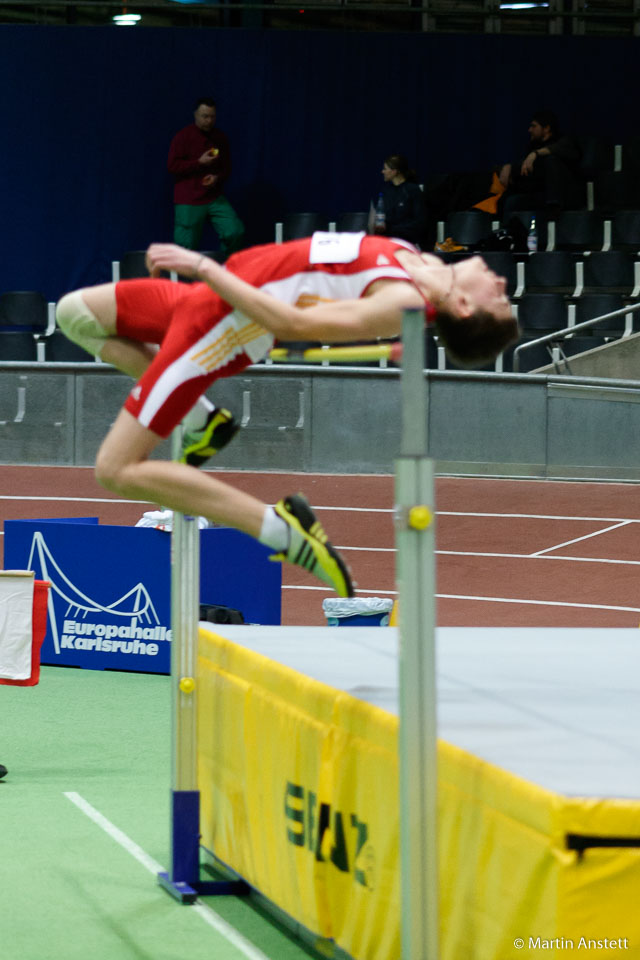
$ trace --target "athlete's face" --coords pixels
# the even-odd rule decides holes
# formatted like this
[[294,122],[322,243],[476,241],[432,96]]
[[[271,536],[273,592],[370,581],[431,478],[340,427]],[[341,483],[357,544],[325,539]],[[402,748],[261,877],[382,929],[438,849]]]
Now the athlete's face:
[[385,162],[383,165],[382,171],[383,178],[385,182],[391,181],[395,175],[397,171],[392,168]]
[[215,124],[216,120],[216,108],[204,104],[200,104],[194,113],[195,125],[204,132],[209,132]]
[[452,266],[452,293],[463,296],[473,312],[479,309],[490,313],[498,319],[505,319],[511,316],[513,311],[506,292],[507,280],[491,271],[481,256],[475,256],[458,262]]

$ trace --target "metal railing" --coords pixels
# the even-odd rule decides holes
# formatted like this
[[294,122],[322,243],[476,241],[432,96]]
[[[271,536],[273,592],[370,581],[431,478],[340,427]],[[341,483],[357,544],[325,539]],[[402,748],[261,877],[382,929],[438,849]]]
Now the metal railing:
[[[589,329],[604,321],[627,315],[640,310],[640,303],[627,306],[581,323],[573,325],[519,345],[514,352],[512,362],[513,373],[520,373],[520,354],[526,350],[540,345],[553,343],[558,344],[564,340],[572,337],[579,331]],[[551,363],[557,364],[559,360],[554,358],[551,350],[549,350]],[[615,339],[620,340],[629,335],[631,331],[626,331],[622,336]],[[560,358],[568,365],[568,359],[563,352]]]

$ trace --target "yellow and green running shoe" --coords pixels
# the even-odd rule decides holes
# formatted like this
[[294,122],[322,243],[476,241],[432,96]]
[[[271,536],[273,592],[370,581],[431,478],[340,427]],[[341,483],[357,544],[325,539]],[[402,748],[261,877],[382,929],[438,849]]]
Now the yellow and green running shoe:
[[271,556],[271,560],[284,561],[302,567],[333,588],[340,597],[353,597],[354,591],[348,568],[339,554],[329,541],[321,525],[305,497],[301,493],[284,498],[275,505],[274,510],[287,523],[289,534],[289,543],[285,550]]

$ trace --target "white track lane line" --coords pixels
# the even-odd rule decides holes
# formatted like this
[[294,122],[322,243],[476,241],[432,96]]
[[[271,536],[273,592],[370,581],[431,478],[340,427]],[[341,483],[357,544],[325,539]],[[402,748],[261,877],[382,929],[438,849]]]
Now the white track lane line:
[[[609,605],[527,599],[464,595],[435,594],[436,599],[447,599],[496,603],[567,607],[571,608],[607,610],[640,613],[640,608]],[[377,590],[365,589],[356,589],[355,594],[387,595],[396,596],[399,591],[382,588]],[[327,588],[312,586],[308,587],[291,585],[283,585],[282,590],[308,590],[317,591],[321,590],[325,592]]]
[[503,603],[566,607],[607,610],[640,613],[640,608],[609,605],[575,603],[559,601],[537,600],[530,600],[510,598],[503,598],[457,595],[450,595],[436,594],[437,599],[447,599],[490,602],[495,603]]
[[102,498],[80,497],[37,496],[0,495],[0,500],[14,501],[37,502],[41,501],[48,502],[96,503],[108,503],[116,505],[124,503],[131,504],[142,504],[153,503],[153,501],[129,500],[122,498]]
[[[640,523],[640,518],[601,517],[529,514],[519,513],[499,513],[456,511],[445,511],[437,510],[437,516],[451,516],[508,519],[527,519],[581,521],[616,523]],[[119,504],[144,504],[153,502],[115,498],[68,497],[48,496],[0,495],[0,501],[53,502],[94,503]],[[376,508],[349,506],[314,506],[314,511],[394,514],[394,508]]]
[[[474,557],[527,560],[531,559],[554,560],[579,563],[583,562],[622,565],[640,565],[640,560],[624,560],[604,558],[578,557],[561,555],[553,556],[547,555],[542,552],[535,554],[521,554],[490,552],[439,550],[435,550],[436,555],[449,556]],[[396,548],[355,547],[344,546],[337,546],[336,549],[343,551],[354,551],[382,553],[396,553]],[[558,549],[566,543],[548,549]],[[572,543],[577,541],[568,541]]]
[[[164,867],[147,854],[143,849],[95,808],[79,794],[71,791],[63,793],[70,801],[154,876],[163,871]],[[270,960],[270,958],[237,931],[215,911],[199,900],[189,908],[238,950],[249,960]]]
[[531,557],[539,557],[551,551],[556,550],[569,545],[586,540],[591,539],[603,534],[627,525],[633,521],[625,520],[597,531],[591,533],[544,549],[530,554]]

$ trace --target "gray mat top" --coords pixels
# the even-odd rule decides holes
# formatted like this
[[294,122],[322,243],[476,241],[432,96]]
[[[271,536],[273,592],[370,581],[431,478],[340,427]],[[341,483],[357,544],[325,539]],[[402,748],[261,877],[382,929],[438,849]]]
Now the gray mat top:
[[[640,798],[640,631],[631,629],[519,628],[438,628],[437,637],[438,725],[441,738],[538,785],[571,796]],[[394,628],[342,627],[266,627],[221,625],[216,631],[227,638],[360,699],[394,713],[398,713],[397,632]]]

